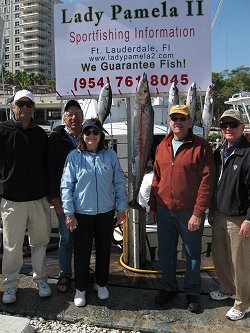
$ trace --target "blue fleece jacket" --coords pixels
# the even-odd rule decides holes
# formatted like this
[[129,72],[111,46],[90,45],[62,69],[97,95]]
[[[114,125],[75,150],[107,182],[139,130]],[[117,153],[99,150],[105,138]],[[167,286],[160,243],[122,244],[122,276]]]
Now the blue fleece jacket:
[[107,212],[116,209],[119,211],[126,211],[128,203],[125,185],[125,179],[116,153],[110,149],[104,149],[96,153],[86,152],[87,151],[81,152],[78,148],[70,152],[65,163],[64,169],[61,182],[61,196],[64,213],[67,217],[76,213],[94,215]]

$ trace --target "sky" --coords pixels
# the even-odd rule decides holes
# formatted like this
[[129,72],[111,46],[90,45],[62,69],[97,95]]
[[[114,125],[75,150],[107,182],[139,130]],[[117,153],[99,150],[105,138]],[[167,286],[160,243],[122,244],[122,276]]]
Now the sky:
[[[215,16],[219,4],[222,3],[221,9],[211,32],[212,66],[212,72],[221,72],[225,70],[231,70],[241,66],[250,67],[250,0],[211,0],[211,24]],[[65,3],[74,2],[82,2],[78,0],[64,0]]]
[[[227,69],[230,70],[240,66],[250,67],[250,0],[224,0],[222,7],[212,31],[212,72],[220,72]],[[212,10],[212,21],[213,19],[220,0],[211,0]]]

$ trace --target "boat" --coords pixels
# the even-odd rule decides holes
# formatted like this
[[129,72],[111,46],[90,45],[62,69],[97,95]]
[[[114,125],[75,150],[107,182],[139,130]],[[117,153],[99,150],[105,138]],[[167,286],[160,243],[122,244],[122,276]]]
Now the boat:
[[245,124],[245,126],[244,133],[250,142],[250,92],[248,92],[242,91],[242,92],[234,94],[229,100],[224,102],[225,104],[229,105],[234,108],[232,109],[239,110],[242,114],[243,120]]
[[242,113],[243,119],[245,123],[246,124],[250,126],[250,92],[246,92],[242,91],[244,92],[234,94],[229,100],[224,102],[225,104],[230,105],[234,108],[232,109],[238,110]]

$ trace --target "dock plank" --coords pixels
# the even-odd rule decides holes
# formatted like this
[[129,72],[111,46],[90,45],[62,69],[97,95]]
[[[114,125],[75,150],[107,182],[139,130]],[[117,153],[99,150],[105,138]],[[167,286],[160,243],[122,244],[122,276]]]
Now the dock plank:
[[[161,276],[160,272],[161,268],[159,261],[149,261],[141,268],[144,272],[137,273],[125,268],[120,264],[120,260],[122,253],[121,249],[115,245],[112,248],[110,267],[109,285],[118,286],[143,288],[142,289],[158,290],[162,288],[161,281]],[[215,271],[209,270],[205,270],[201,272],[202,283],[201,294],[208,294],[210,290],[218,289],[218,284]],[[51,250],[47,252],[47,261],[49,278],[58,278],[59,267],[58,262],[58,252],[55,246]],[[30,257],[26,256],[24,259],[24,263],[21,272],[23,274],[32,275],[32,270]],[[90,283],[94,282],[95,256],[95,252],[93,248],[90,265]],[[185,272],[177,273],[178,290],[183,293],[184,280]],[[213,266],[212,257],[202,257],[202,266]],[[185,258],[178,261],[178,268],[179,268],[185,271]],[[149,271],[157,271],[157,273],[152,273]],[[73,259],[72,264],[74,270]]]

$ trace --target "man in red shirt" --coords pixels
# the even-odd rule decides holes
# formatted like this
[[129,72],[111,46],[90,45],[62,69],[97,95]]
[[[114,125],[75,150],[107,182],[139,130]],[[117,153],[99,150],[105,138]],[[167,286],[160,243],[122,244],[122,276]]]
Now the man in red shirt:
[[184,246],[186,258],[186,273],[184,287],[187,297],[188,309],[192,312],[199,313],[201,309],[199,298],[201,283],[200,271],[201,255],[201,240],[203,232],[204,222],[204,212],[209,206],[213,188],[215,167],[212,150],[208,142],[204,139],[193,134],[190,128],[192,120],[191,120],[188,106],[184,105],[174,105],[170,110],[169,116],[170,134],[164,138],[157,148],[155,157],[154,170],[154,175],[151,193],[151,197],[149,202],[152,221],[156,220],[158,227],[158,253],[163,272],[162,279],[163,288],[157,296],[155,300],[157,304],[164,304],[177,294],[176,268],[177,258],[177,249],[179,234],[182,239]]

